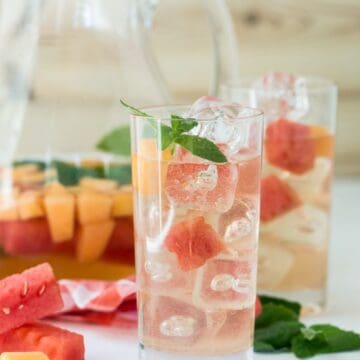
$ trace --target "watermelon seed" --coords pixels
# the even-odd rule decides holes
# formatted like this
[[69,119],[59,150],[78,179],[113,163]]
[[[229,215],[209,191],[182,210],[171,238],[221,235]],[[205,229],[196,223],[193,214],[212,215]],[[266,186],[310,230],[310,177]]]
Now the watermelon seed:
[[10,308],[6,307],[2,309],[2,310],[5,315],[9,315],[10,313]]
[[46,285],[44,283],[39,290],[38,292],[38,296],[42,296],[44,293],[46,289]]
[[22,310],[24,307],[23,303],[22,305],[21,303],[18,307],[18,310]]
[[23,289],[21,295],[23,297],[25,297],[27,295],[28,291],[28,282],[26,281],[25,280]]

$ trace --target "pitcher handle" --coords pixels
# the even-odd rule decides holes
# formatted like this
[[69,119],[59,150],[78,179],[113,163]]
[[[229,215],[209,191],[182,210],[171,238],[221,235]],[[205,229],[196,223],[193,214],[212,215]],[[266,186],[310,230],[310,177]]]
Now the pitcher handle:
[[[213,70],[208,89],[209,94],[217,96],[219,93],[220,84],[230,79],[235,81],[239,76],[239,61],[238,46],[230,12],[225,0],[203,0],[203,5],[207,12],[213,43]],[[159,68],[150,48],[147,33],[145,30],[143,36],[144,41],[142,45],[145,51],[149,65],[156,77],[160,82],[158,85],[164,98],[168,103],[172,103],[172,96],[168,85]],[[153,15],[160,0],[138,0],[141,10],[143,23],[145,29],[151,28]]]

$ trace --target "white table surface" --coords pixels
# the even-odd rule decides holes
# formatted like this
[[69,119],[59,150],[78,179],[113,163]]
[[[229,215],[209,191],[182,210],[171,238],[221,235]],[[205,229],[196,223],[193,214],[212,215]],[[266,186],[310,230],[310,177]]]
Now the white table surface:
[[[360,236],[360,178],[346,179],[342,178],[335,181],[333,197],[333,232],[330,253],[330,271],[328,291],[329,297],[329,308],[327,312],[318,316],[305,320],[306,324],[326,322],[348,329],[360,332]],[[89,325],[80,325],[68,323],[58,323],[56,324],[85,335],[86,346],[86,360],[115,360],[119,359],[136,360],[138,355],[136,329],[129,330]],[[320,356],[315,359],[344,360],[360,360],[360,351],[354,352]],[[278,355],[262,355],[256,354],[253,360],[268,360],[277,359],[281,360],[294,359],[294,356],[286,354]]]

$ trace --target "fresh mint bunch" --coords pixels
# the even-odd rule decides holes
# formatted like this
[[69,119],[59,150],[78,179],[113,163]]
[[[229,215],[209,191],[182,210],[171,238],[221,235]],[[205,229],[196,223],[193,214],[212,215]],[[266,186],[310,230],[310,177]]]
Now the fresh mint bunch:
[[[146,118],[149,123],[154,130],[160,129],[161,135],[161,149],[164,150],[176,144],[181,146],[193,154],[201,158],[218,163],[223,163],[227,162],[227,158],[216,145],[208,139],[198,136],[185,134],[198,125],[198,121],[192,118],[188,118],[173,114],[170,117],[170,126],[163,124],[159,125],[155,118],[148,114],[128,104],[120,99],[122,105],[126,108],[129,113],[135,116]],[[103,137],[97,145],[98,149],[120,155],[130,155],[130,141],[129,143],[130,133],[128,127],[118,127]]]
[[255,327],[255,331],[254,348],[256,352],[269,353],[291,352],[298,358],[302,359],[311,357],[320,354],[348,351],[360,350],[360,334],[350,331],[346,331],[334,326],[326,324],[314,325],[307,327],[299,320],[301,305],[298,303],[283,299],[266,296],[260,296],[260,300],[262,304],[262,312],[256,320]]

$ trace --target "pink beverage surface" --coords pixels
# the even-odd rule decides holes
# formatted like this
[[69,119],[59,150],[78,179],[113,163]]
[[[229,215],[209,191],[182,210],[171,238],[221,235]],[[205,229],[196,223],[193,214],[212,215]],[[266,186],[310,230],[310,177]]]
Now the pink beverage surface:
[[[261,198],[261,212],[258,278],[258,287],[260,291],[277,291],[286,292],[316,290],[322,291],[325,287],[327,272],[328,244],[330,220],[330,193],[333,163],[332,158],[333,136],[328,133],[326,129],[315,126],[301,125],[301,136],[294,136],[299,124],[294,127],[288,120],[282,120],[279,127],[275,124],[270,132],[266,130],[264,159]],[[303,152],[294,153],[290,151],[297,147],[296,142],[307,145],[306,156],[302,159]],[[282,142],[283,137],[281,132],[285,126],[291,129],[285,131],[288,136],[292,133],[291,149],[287,148],[289,141]],[[276,133],[277,146],[271,138]],[[307,130],[309,136],[305,136]]]
[[161,351],[179,352],[202,356],[221,355],[243,352],[251,348],[252,344],[256,287],[256,257],[258,225],[260,168],[260,157],[242,158],[237,164],[184,163],[168,162],[161,166],[168,172],[160,194],[144,195],[137,191],[135,205],[136,249],[137,275],[139,280],[140,340],[143,345]]

